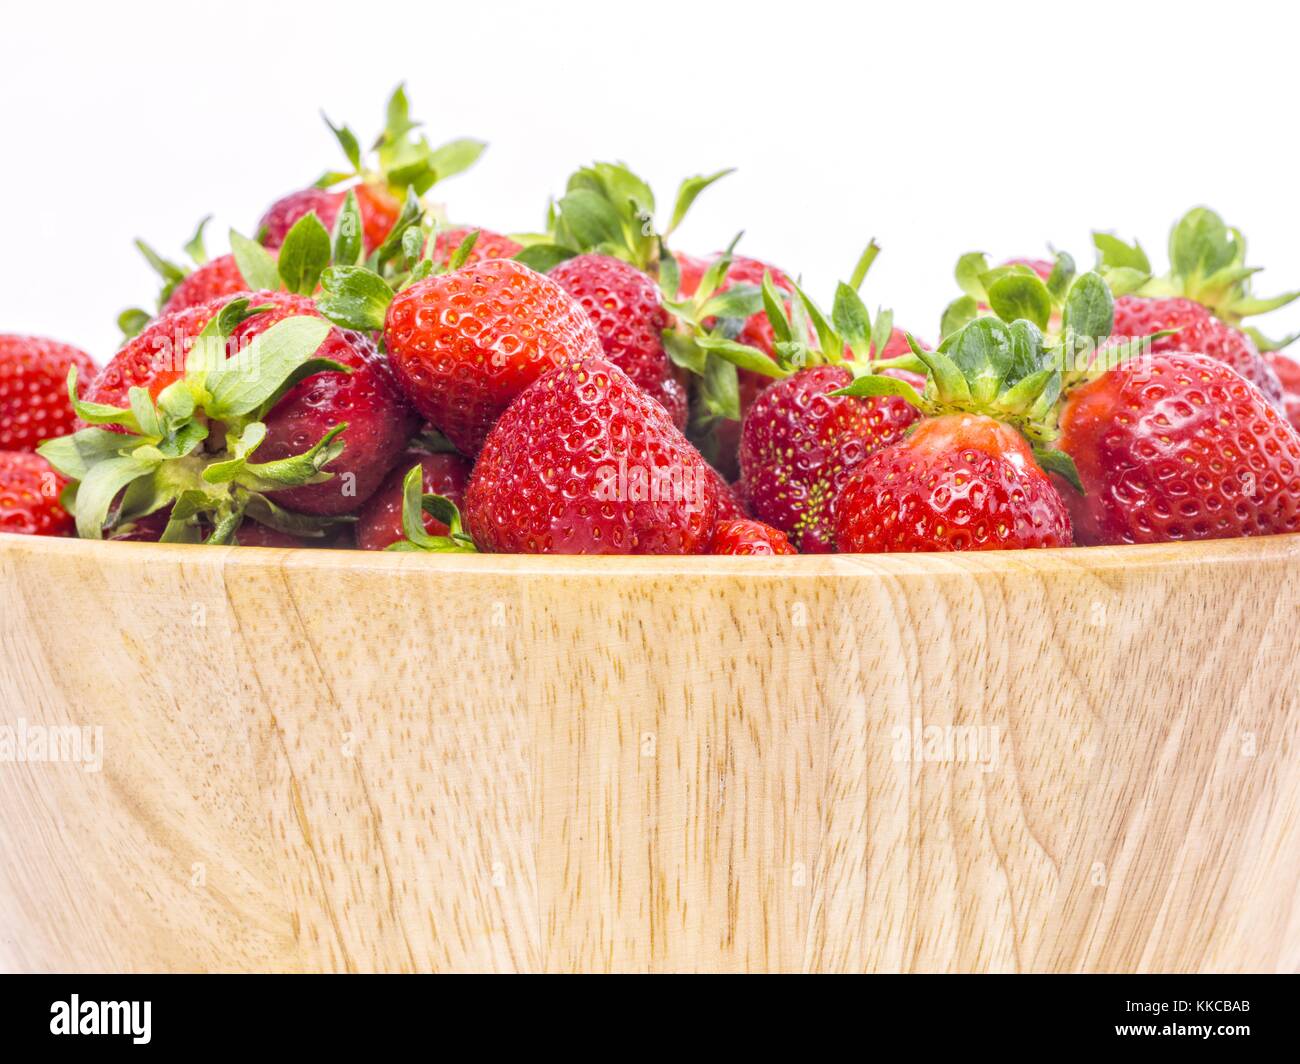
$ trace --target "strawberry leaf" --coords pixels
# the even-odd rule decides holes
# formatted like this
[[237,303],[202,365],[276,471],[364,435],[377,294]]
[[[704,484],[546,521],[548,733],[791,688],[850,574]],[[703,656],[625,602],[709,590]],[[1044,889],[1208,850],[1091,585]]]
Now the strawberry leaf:
[[278,256],[278,271],[287,289],[292,292],[307,295],[315,290],[321,274],[330,263],[331,249],[330,235],[313,210],[306,214],[295,223],[286,236]]
[[335,266],[326,270],[321,277],[322,294],[317,298],[318,309],[330,320],[345,327],[365,331],[377,331],[383,328],[387,309],[394,296],[392,288],[378,275],[363,266]]
[[251,289],[274,291],[283,287],[276,261],[270,252],[260,244],[243,236],[232,229],[229,236],[232,252],[241,274]]

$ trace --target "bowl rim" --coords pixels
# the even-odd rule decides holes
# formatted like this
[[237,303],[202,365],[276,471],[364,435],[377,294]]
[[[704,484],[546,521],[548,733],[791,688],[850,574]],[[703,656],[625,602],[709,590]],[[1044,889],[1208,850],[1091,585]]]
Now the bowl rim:
[[1192,568],[1210,564],[1275,562],[1294,565],[1300,572],[1300,533],[1194,542],[929,554],[845,554],[756,557],[716,556],[561,556],[481,554],[434,554],[318,548],[214,547],[198,545],[100,541],[0,533],[0,562],[32,564],[55,558],[98,563],[124,563],[323,570],[387,573],[413,571],[441,574],[547,576],[697,576],[701,575],[807,577],[836,576],[932,576],[1079,573],[1175,567]]

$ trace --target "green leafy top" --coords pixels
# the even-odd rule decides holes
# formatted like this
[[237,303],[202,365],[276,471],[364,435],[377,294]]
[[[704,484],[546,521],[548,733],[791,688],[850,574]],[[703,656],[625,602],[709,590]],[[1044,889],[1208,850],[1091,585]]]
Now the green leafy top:
[[326,115],[322,116],[341,147],[349,168],[328,171],[317,180],[316,187],[329,188],[353,180],[384,185],[398,198],[404,198],[409,191],[421,197],[437,182],[465,171],[475,164],[486,147],[485,142],[463,137],[434,147],[419,130],[422,124],[411,119],[404,84],[398,84],[387,104],[384,130],[371,145],[372,159],[367,159],[355,134],[347,125],[336,126]]
[[351,372],[344,366],[315,356],[332,327],[319,317],[297,316],[279,321],[232,354],[232,333],[240,323],[265,310],[240,297],[227,304],[194,340],[183,377],[164,388],[154,400],[145,387],[130,388],[127,407],[119,408],[80,400],[75,365],[68,374],[69,399],[77,416],[92,427],[43,443],[38,452],[72,482],[64,500],[82,538],[99,539],[171,505],[170,519],[161,539],[165,542],[231,543],[245,515],[285,533],[301,536],[320,536],[336,522],[291,513],[276,505],[265,493],[330,479],[325,467],[344,450],[338,437],[348,426],[336,424],[306,453],[265,463],[250,460],[268,433],[263,420],[289,389],[305,378],[321,371]]
[[[1253,277],[1261,268],[1246,266],[1246,242],[1240,231],[1227,225],[1215,211],[1200,206],[1187,212],[1172,228],[1169,240],[1169,272],[1159,277],[1153,275],[1151,262],[1137,241],[1129,244],[1109,233],[1095,232],[1093,236],[1101,271],[1117,295],[1132,293],[1148,297],[1183,296],[1203,304],[1225,322],[1240,327],[1245,318],[1273,311],[1300,298],[1300,290],[1271,297],[1257,297],[1252,290]],[[1253,328],[1247,329],[1263,349],[1276,349],[1294,340],[1294,336],[1282,342],[1270,341]]]
[[[388,551],[443,553],[477,553],[472,539],[464,532],[458,508],[451,500],[441,495],[422,492],[423,472],[421,465],[417,464],[408,471],[403,482],[403,538],[387,547]],[[425,512],[448,527],[448,536],[431,535],[425,528],[423,518]]]
[[585,252],[598,252],[620,258],[655,276],[664,255],[664,246],[702,191],[733,170],[687,178],[680,184],[670,217],[661,230],[657,227],[655,197],[648,184],[622,163],[595,163],[577,170],[568,179],[565,194],[548,209],[546,233],[528,241],[516,258],[543,273],[562,260]]
[[971,252],[960,256],[955,269],[956,280],[964,294],[949,304],[942,315],[940,337],[949,336],[982,313],[993,313],[1006,320],[1021,318],[1032,322],[1045,331],[1063,308],[1063,302],[1076,273],[1075,261],[1066,253],[1057,251],[1052,272],[1045,282],[1032,267],[1021,263],[1010,263],[995,267],[991,266],[983,252]]

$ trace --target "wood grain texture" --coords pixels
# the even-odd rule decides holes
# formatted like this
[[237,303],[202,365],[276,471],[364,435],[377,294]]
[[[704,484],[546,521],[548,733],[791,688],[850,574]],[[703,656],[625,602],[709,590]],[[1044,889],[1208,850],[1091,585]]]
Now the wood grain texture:
[[1300,537],[1176,546],[919,557],[584,559],[432,556],[90,543],[0,536],[0,726],[102,726],[102,771],[67,762],[0,763],[0,968],[11,970],[425,971],[1296,971],[1300,955]]

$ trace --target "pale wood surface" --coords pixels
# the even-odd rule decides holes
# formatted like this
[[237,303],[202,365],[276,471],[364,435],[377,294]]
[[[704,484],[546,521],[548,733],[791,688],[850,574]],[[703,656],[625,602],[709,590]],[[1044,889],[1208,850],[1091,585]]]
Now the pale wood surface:
[[[456,557],[86,543],[0,536],[0,723],[102,725],[103,771],[66,764],[0,764],[0,968],[8,970],[1088,971],[1297,970],[1300,957],[1300,537],[1180,546],[937,557],[598,559]],[[990,764],[899,760],[894,728],[923,725],[996,728],[997,756]]]

